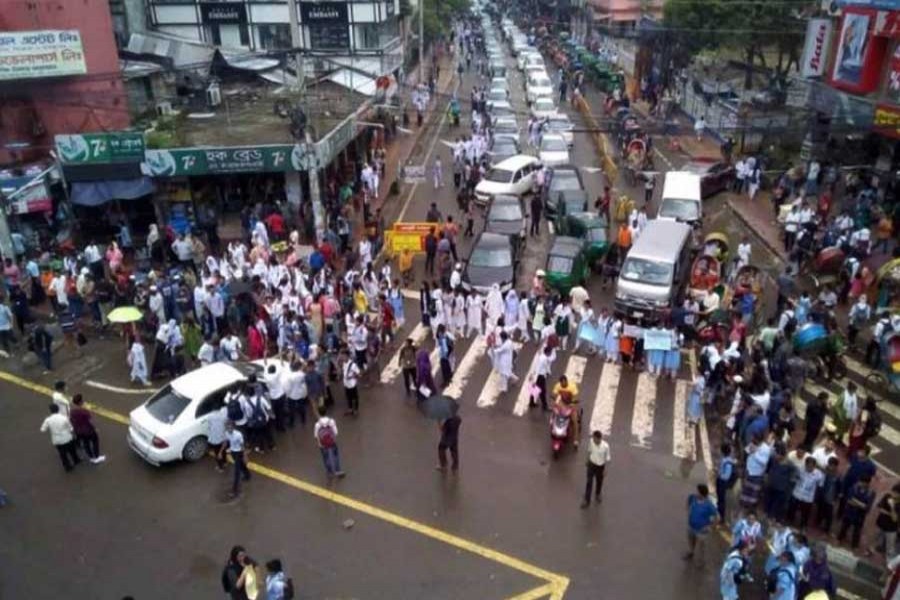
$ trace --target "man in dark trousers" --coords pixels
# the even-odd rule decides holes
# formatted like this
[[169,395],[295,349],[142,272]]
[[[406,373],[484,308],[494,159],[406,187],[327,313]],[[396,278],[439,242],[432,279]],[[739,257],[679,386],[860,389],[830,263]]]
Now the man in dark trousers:
[[435,258],[437,250],[437,238],[435,234],[435,228],[431,228],[431,229],[425,238],[424,243],[426,255],[426,260],[425,267],[426,273],[434,275]]
[[449,449],[452,460],[451,468],[455,473],[458,469],[459,463],[458,442],[461,419],[458,414],[451,417],[440,422],[441,437],[438,447],[439,464],[436,469],[443,472],[446,471],[447,465],[446,451]]
[[530,203],[531,220],[530,235],[533,236],[539,236],[540,232],[540,225],[543,208],[543,203],[539,194],[533,194]]
[[587,470],[587,478],[584,497],[581,506],[583,508],[587,508],[590,503],[594,479],[596,481],[596,500],[598,504],[602,501],[601,494],[606,464],[611,460],[609,444],[602,437],[602,431],[596,430],[592,432],[588,447],[588,454],[586,462]]

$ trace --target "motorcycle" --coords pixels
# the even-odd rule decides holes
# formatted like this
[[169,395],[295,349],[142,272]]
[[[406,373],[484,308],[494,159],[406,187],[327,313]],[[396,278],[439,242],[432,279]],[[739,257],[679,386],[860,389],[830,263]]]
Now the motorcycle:
[[550,424],[551,446],[553,458],[557,458],[570,437],[574,409],[569,406],[558,404],[554,406],[550,420]]

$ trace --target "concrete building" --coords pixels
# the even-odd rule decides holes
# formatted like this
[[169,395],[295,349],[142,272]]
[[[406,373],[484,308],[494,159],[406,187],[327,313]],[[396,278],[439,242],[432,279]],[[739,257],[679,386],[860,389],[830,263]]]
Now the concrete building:
[[646,16],[658,19],[662,18],[664,0],[587,0],[589,10],[593,13],[594,24],[600,28],[604,28],[611,32],[627,32],[635,29],[642,16]]
[[[400,25],[399,0],[376,0],[357,2],[317,2],[298,0],[297,4],[301,49],[309,56],[350,57],[361,60],[364,70],[375,76],[389,73],[402,64],[403,52]],[[198,0],[147,0],[150,27],[162,32],[219,46],[257,50],[283,50],[291,47],[289,3],[272,0],[243,0],[223,2],[202,2]]]

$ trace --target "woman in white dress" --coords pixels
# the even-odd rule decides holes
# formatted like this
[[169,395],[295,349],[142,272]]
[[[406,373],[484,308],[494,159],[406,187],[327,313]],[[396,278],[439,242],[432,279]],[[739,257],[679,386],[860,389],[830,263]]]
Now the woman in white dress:
[[612,316],[607,331],[605,341],[607,362],[619,363],[619,338],[622,331],[622,322],[618,319]]
[[508,391],[510,379],[514,383],[518,383],[518,378],[513,371],[514,349],[513,344],[506,331],[499,332],[499,345],[492,351],[494,368],[500,376],[501,380],[500,390],[502,394]]
[[458,291],[454,294],[453,319],[452,327],[454,336],[459,338],[464,336],[467,321],[466,316],[466,301],[462,293]]
[[519,300],[518,316],[517,327],[520,333],[520,336],[528,340],[530,339],[528,327],[530,318],[531,318],[529,304],[526,292],[522,292],[521,297]]
[[501,292],[498,284],[493,284],[493,285],[485,300],[485,309],[487,314],[487,318],[490,324],[496,324],[497,320],[505,312],[505,306]]
[[467,316],[467,328],[466,337],[471,337],[475,332],[478,335],[483,335],[483,301],[480,295],[473,291],[469,293],[466,300]]
[[137,337],[132,344],[127,357],[127,362],[131,368],[130,375],[131,382],[139,381],[145,386],[149,385],[148,374],[145,349]]
[[504,307],[504,318],[508,330],[513,338],[515,337],[518,326],[519,314],[519,299],[514,289],[510,289],[505,296]]

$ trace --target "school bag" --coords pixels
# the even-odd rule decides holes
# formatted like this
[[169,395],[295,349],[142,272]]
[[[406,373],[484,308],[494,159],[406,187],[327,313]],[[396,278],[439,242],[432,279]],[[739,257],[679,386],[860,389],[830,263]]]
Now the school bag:
[[777,591],[778,585],[778,574],[783,571],[788,574],[789,577],[792,583],[794,578],[790,571],[782,567],[773,569],[767,576],[766,585],[767,594],[773,594]]
[[318,441],[323,448],[329,448],[335,446],[335,432],[333,427],[329,424],[322,426],[319,430],[318,437]]
[[244,417],[243,409],[237,396],[232,396],[227,403],[227,416],[230,421],[235,422],[241,421]]
[[258,391],[251,402],[251,413],[247,423],[250,428],[257,428],[265,426],[267,422],[267,416],[262,404],[262,399]]
[[283,592],[283,600],[292,600],[295,598],[295,594],[293,582],[292,578],[286,578],[284,587]]
[[556,335],[560,337],[565,337],[569,335],[569,320],[568,316],[564,315],[560,315],[556,317],[555,327]]

